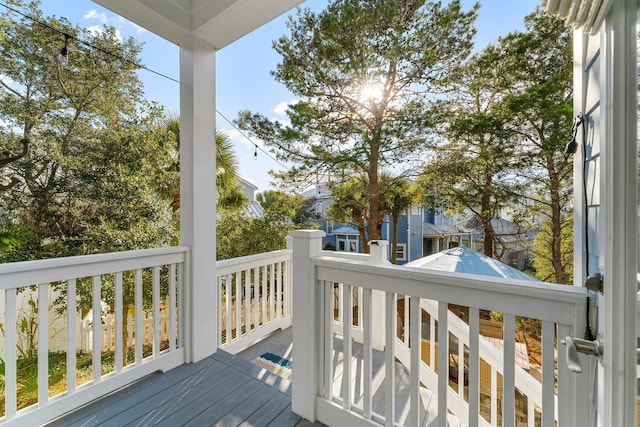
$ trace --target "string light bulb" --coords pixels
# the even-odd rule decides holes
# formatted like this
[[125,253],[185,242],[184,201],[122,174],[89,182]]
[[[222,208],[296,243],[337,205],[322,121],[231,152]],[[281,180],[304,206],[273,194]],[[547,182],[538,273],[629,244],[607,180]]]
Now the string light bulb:
[[68,63],[68,58],[69,54],[68,49],[68,41],[70,37],[68,34],[64,34],[65,38],[64,42],[64,46],[60,49],[59,59],[61,64],[65,67]]
[[257,152],[257,146],[258,145],[254,144],[254,160],[257,160],[258,153]]
[[576,117],[572,126],[571,133],[571,138],[570,142],[566,145],[565,152],[567,154],[574,154],[577,152],[578,144],[576,139],[578,130],[580,126],[584,123],[584,116],[581,114]]

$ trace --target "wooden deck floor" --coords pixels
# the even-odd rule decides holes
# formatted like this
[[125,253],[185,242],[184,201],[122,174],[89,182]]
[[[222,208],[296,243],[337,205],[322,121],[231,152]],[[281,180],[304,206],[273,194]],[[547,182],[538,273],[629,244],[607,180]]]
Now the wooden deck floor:
[[284,427],[320,425],[307,422],[291,412],[291,382],[251,364],[246,358],[232,356],[227,353],[221,351],[197,363],[184,365],[165,373],[155,373],[127,387],[48,424],[53,427],[64,426],[177,426],[280,426]]
[[[268,352],[291,360],[292,344],[291,328],[277,332],[235,356],[221,351],[197,363],[184,365],[165,373],[155,373],[127,387],[48,424],[53,427],[66,426],[187,426],[248,427],[279,426],[284,427],[322,425],[309,423],[291,412],[291,382],[251,363],[259,356]],[[409,372],[398,362],[395,369],[396,411],[396,424],[403,424],[407,415],[409,400]],[[384,415],[384,353],[374,351],[373,370],[376,392],[373,398],[373,408],[379,415]],[[334,342],[334,394],[342,396],[342,340],[337,336]],[[430,392],[425,390],[421,412],[422,426],[434,426],[437,419]],[[362,387],[360,375],[356,375],[352,382],[354,405],[361,405]],[[360,344],[353,343],[352,370],[359,371],[362,365]]]
[[[291,358],[292,348],[292,330],[289,328],[282,331],[277,331],[267,339],[258,343],[237,355],[237,357],[250,361],[267,352],[292,360],[295,372],[295,361]],[[396,407],[395,422],[399,425],[403,425],[408,414],[410,397],[409,392],[410,372],[402,365],[396,362],[395,369],[395,395]],[[372,404],[373,411],[381,415],[385,414],[384,377],[384,353],[374,350],[372,363],[373,385],[375,391]],[[362,409],[363,388],[362,375],[363,364],[362,357],[362,345],[352,342],[352,370],[355,374],[351,382],[354,405]],[[342,397],[344,391],[342,379],[343,367],[342,338],[337,335],[334,339],[334,376],[333,389],[336,396]],[[437,424],[436,399],[430,391],[423,389],[421,393],[422,397],[421,417],[421,426],[430,427]],[[448,425],[453,426],[459,425],[454,416],[448,416]]]

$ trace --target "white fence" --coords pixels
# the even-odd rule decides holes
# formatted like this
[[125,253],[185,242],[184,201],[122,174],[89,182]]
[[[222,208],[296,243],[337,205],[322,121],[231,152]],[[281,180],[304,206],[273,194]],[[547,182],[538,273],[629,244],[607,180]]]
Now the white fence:
[[226,351],[234,354],[252,345],[277,329],[283,329],[291,326],[291,264],[292,250],[286,249],[277,251],[220,261],[217,264],[217,303],[221,335],[218,338],[218,346]]
[[[564,357],[555,358],[557,337],[581,335],[586,306],[585,290],[567,286],[542,284],[511,280],[489,280],[485,277],[433,272],[384,264],[340,259],[320,250],[320,233],[294,232],[294,322],[293,326],[295,370],[292,401],[293,411],[305,417],[332,425],[406,424],[419,426],[425,418],[423,396],[424,385],[433,393],[430,410],[437,418],[437,425],[446,426],[448,412],[454,415],[465,425],[516,425],[516,395],[525,394],[525,425],[560,426],[585,426],[585,411],[579,410],[588,406],[586,377],[569,373]],[[515,335],[516,316],[540,320],[542,326],[541,377],[539,388],[516,366]],[[497,357],[480,343],[479,314],[481,309],[503,313],[504,351]],[[402,418],[397,416],[395,367],[396,360],[400,360],[409,370],[408,399],[408,409]],[[384,364],[380,372],[372,372],[375,337],[381,333],[375,326],[379,317],[384,317]],[[449,313],[448,303],[469,307],[468,335],[462,332]],[[481,362],[490,362],[490,391],[488,400],[481,401]],[[450,335],[456,335],[458,346],[452,353],[457,356],[457,375],[450,375]],[[357,324],[359,328],[342,328],[334,321],[336,300],[341,304],[341,318],[345,324]],[[398,299],[408,301],[406,322],[398,317]],[[427,301],[438,309],[425,326],[423,320]],[[351,344],[357,341],[363,342],[362,352],[354,356]],[[357,321],[354,321],[354,295],[358,298]],[[376,310],[376,298],[385,305],[382,313]],[[426,327],[430,330],[427,350],[423,332]],[[343,359],[338,372],[334,372],[335,359]],[[363,338],[354,339],[354,331],[360,329]],[[429,352],[429,365],[424,362],[424,351]],[[340,336],[342,344],[336,347],[335,336]],[[335,288],[340,290],[340,297],[336,299]]]
[[[101,348],[103,352],[114,352],[116,348],[116,338],[117,324],[122,323],[125,325],[123,335],[125,337],[124,347],[135,347],[136,323],[134,313],[127,313],[126,318],[122,322],[118,322],[114,314],[110,313],[102,316],[101,334],[102,342]],[[154,336],[153,331],[156,324],[158,329],[160,342],[166,342],[170,339],[169,332],[170,313],[164,308],[169,306],[168,302],[160,308],[158,323],[154,322],[153,313],[146,311],[142,313],[142,345],[152,345]],[[92,350],[93,346],[93,324],[90,312],[81,323],[80,335],[79,350],[88,352]]]
[[[4,304],[0,309],[4,318],[4,342],[2,359],[5,363],[4,396],[5,414],[0,420],[5,425],[36,425],[76,408],[154,371],[170,369],[184,363],[183,274],[188,256],[188,247],[173,247],[156,249],[4,264],[0,264],[0,292],[4,294]],[[66,318],[65,336],[66,348],[65,375],[56,388],[49,384],[49,379],[57,374],[49,369],[51,330],[36,325],[48,325],[52,303],[56,308],[55,312]],[[80,377],[76,368],[82,359],[81,346],[77,339],[78,317],[88,304],[92,312],[92,348],[89,356],[90,368],[86,377]],[[124,345],[125,324],[122,319],[125,304],[133,304],[134,316],[133,334],[139,337],[145,335],[144,310],[152,313],[154,321],[146,333],[152,337],[146,349],[142,340],[135,340],[132,349]],[[103,354],[103,339],[102,308],[106,300],[114,314],[113,345],[111,354]],[[37,369],[27,378],[19,378],[19,350],[25,341],[37,355]],[[35,288],[37,295],[30,313],[22,314],[16,310],[16,295],[26,287]],[[26,387],[22,382],[37,377],[37,403],[29,405],[21,394]],[[160,312],[163,299],[168,318],[168,327],[162,329]],[[62,296],[58,301],[52,301],[50,295]],[[168,330],[165,337],[160,330]]]

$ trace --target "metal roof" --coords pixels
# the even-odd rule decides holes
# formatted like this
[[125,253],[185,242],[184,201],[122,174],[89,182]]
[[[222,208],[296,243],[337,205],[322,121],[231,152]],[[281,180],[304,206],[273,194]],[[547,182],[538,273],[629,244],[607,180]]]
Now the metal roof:
[[447,249],[437,253],[407,263],[406,266],[443,271],[464,273],[495,277],[499,277],[523,280],[538,281],[538,280],[510,266],[474,250],[464,247],[456,247],[458,248]]

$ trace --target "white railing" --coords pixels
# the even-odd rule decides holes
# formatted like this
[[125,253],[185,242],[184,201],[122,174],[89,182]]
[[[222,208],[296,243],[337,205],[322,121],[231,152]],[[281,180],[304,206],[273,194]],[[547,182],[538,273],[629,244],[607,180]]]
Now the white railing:
[[[63,414],[155,371],[170,369],[184,363],[185,357],[183,342],[184,328],[183,274],[188,258],[188,247],[173,247],[156,249],[4,264],[0,264],[0,292],[4,297],[4,305],[0,308],[3,328],[4,396],[4,415],[0,420],[5,425],[36,425]],[[54,313],[65,319],[66,356],[58,357],[60,353],[51,353],[49,330],[36,325],[48,325]],[[80,350],[78,316],[92,311],[92,348],[88,356]],[[114,352],[103,352],[103,316],[105,307],[115,315]],[[134,304],[133,347],[128,349],[123,338],[130,333],[123,319],[124,306]],[[35,289],[37,296],[25,311],[16,306],[17,297],[28,288]],[[142,339],[135,339],[145,335],[143,315],[144,310],[153,313],[154,322],[149,332],[152,336],[151,344],[145,347]],[[168,339],[161,341],[160,312],[163,303],[169,316]],[[32,371],[24,375],[20,371],[28,361],[24,358],[33,358]],[[35,377],[37,381],[30,396],[27,391]],[[59,361],[50,368],[49,360],[54,358]],[[84,373],[82,365],[90,366]],[[60,296],[53,301],[51,294]]]
[[218,339],[218,346],[226,351],[234,354],[252,345],[278,329],[285,329],[291,325],[291,264],[292,250],[287,249],[277,251],[220,261],[217,262],[217,287],[219,324],[221,333]]
[[[455,372],[449,374],[453,378],[447,391],[450,406],[455,408],[454,413],[465,413],[469,410],[465,395],[465,382],[460,380],[466,378],[468,366],[458,361],[468,362],[467,350],[470,345],[469,325],[448,309],[447,320],[450,343],[456,343],[456,349],[449,348],[449,357],[456,357]],[[479,418],[480,425],[498,425],[498,402],[501,398],[501,385],[499,385],[499,376],[504,376],[503,352],[481,334],[478,339],[480,370],[483,374],[480,380],[480,394],[489,398],[488,411],[489,419]],[[517,407],[526,404],[526,411],[521,408],[517,413],[520,422],[531,426],[536,425],[536,419],[542,407],[542,383],[516,363],[514,367],[514,384],[517,391],[516,399]],[[438,376],[435,368],[436,364],[438,343],[435,338],[438,318],[438,301],[422,299],[420,303],[421,310],[429,315],[429,338],[421,337],[422,351],[426,350],[429,354],[421,354],[420,379],[428,388],[437,389]],[[396,342],[396,357],[407,367],[410,363],[409,334],[403,334]],[[554,401],[554,421],[558,417],[557,397]],[[404,296],[404,308],[410,304],[410,297]],[[408,309],[405,313],[404,324],[408,324]]]
[[[532,394],[527,400],[525,425],[560,426],[586,426],[589,387],[586,377],[569,373],[564,357],[555,358],[557,337],[581,335],[586,300],[585,289],[512,280],[489,280],[485,277],[459,274],[430,272],[420,269],[334,258],[320,250],[321,232],[294,232],[294,318],[293,329],[295,370],[291,408],[299,415],[331,425],[420,424],[430,417],[437,417],[437,425],[446,426],[448,412],[454,415],[465,425],[499,425],[512,426],[516,424],[516,390]],[[540,395],[533,382],[523,382],[517,366],[515,344],[516,316],[541,320],[542,350]],[[479,330],[480,309],[503,313],[504,350],[497,361],[481,348]],[[449,334],[464,334],[449,323],[448,303],[469,307],[468,339],[458,341],[457,380],[450,379]],[[426,380],[423,356],[423,301],[436,301],[438,322],[424,324],[430,331],[429,361],[438,363],[436,382]],[[336,284],[340,284],[341,317],[345,324],[357,324],[362,330],[362,350],[353,354],[354,328],[336,328],[334,308]],[[399,296],[408,297],[409,307],[403,334],[408,338],[408,350],[403,350],[399,335],[398,302]],[[377,357],[373,345],[380,330],[374,325],[379,317],[384,317],[384,364],[374,372]],[[481,362],[491,358],[491,396],[481,399]],[[409,379],[405,390],[396,390],[395,369],[396,359],[404,360]],[[375,309],[376,294],[382,295],[385,310],[381,313]],[[358,318],[362,314],[362,320],[353,320],[354,295],[358,295]],[[425,408],[424,386],[428,387],[433,396]],[[498,396],[498,372],[502,375],[501,390]],[[334,340],[340,334],[342,342],[337,347]],[[406,407],[398,407],[401,399],[408,401]],[[336,360],[342,361],[335,369]]]

